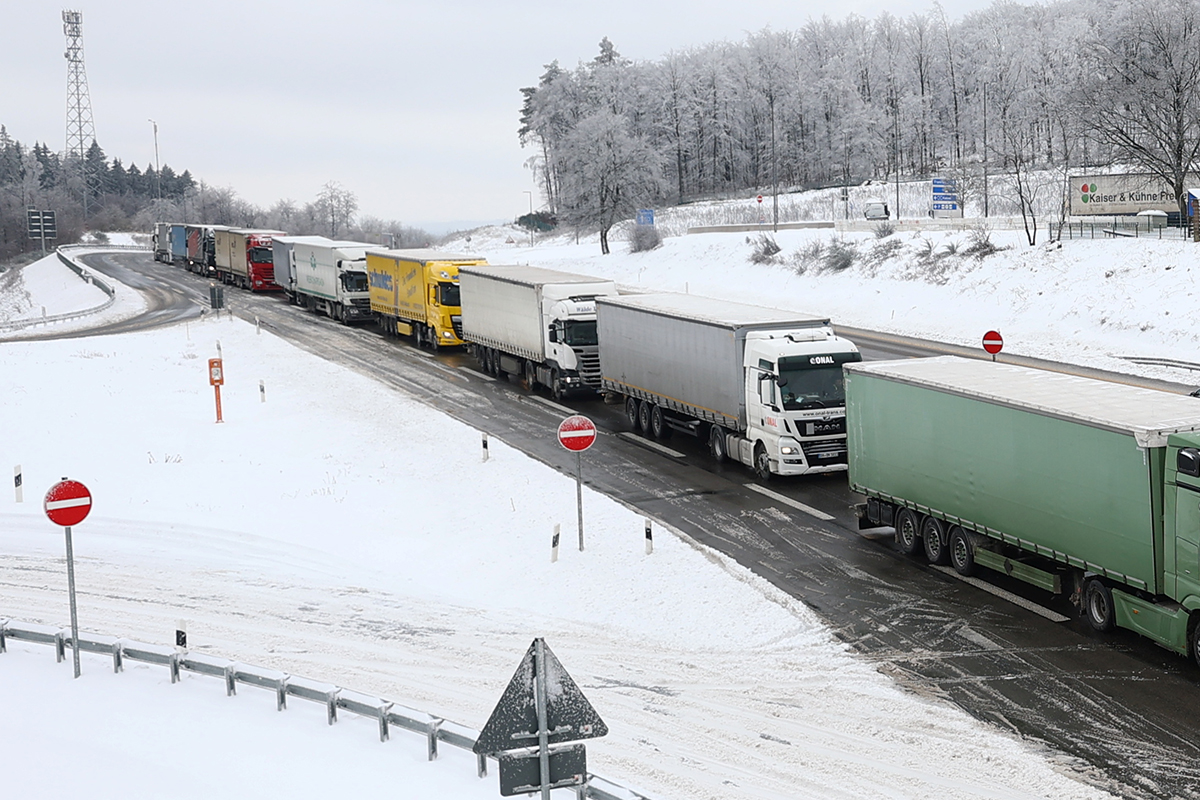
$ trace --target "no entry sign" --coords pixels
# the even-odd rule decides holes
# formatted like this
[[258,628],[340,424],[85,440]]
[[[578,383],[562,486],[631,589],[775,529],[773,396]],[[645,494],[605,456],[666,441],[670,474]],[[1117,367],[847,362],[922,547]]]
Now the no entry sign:
[[91,511],[92,500],[89,490],[80,482],[64,479],[52,487],[46,494],[44,504],[45,513],[53,523],[66,527],[76,525],[84,520]]
[[1003,345],[1003,340],[1000,333],[993,330],[986,333],[983,338],[983,347],[987,353],[994,355],[999,353],[1002,349]]
[[568,450],[576,452],[581,452],[591,447],[595,440],[597,433],[595,425],[590,419],[581,415],[574,415],[563,420],[558,427],[557,436],[561,445]]

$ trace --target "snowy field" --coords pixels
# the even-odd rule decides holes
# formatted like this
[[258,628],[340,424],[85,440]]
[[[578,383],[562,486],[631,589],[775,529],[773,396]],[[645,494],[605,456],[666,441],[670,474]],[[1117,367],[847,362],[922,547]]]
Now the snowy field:
[[[601,256],[597,237],[549,236],[530,247],[528,235],[513,226],[478,230],[446,245],[448,249],[482,254],[493,264],[524,263],[609,277],[632,289],[688,292],[829,315],[836,323],[977,347],[989,328],[1003,333],[1005,353],[1045,358],[1200,386],[1200,245],[1178,239],[1127,238],[1066,241],[1029,247],[1022,231],[990,231],[990,241],[1003,250],[981,259],[961,254],[973,243],[970,230],[906,232],[880,239],[870,232],[840,234],[832,230],[781,231],[773,236],[781,251],[771,263],[755,264],[749,260],[760,234],[722,233],[667,237],[656,250],[632,254],[622,232],[610,233],[611,255]],[[1139,366],[1126,358],[1168,358],[1196,364],[1197,369]],[[838,271],[830,254],[834,242],[851,254],[849,266]]]
[[[482,726],[532,639],[543,635],[609,725],[610,735],[587,745],[590,770],[657,798],[1092,798],[1108,796],[1079,780],[1078,765],[975,721],[953,706],[906,693],[835,641],[810,610],[714,552],[660,529],[653,555],[644,554],[641,517],[586,489],[587,550],[574,549],[574,482],[493,440],[489,462],[481,462],[479,433],[363,377],[324,362],[238,320],[211,320],[161,331],[82,340],[0,344],[0,463],[24,466],[26,502],[18,506],[9,490],[0,499],[0,618],[64,626],[69,624],[62,536],[42,515],[40,496],[63,475],[85,482],[96,500],[91,516],[74,531],[81,629],[157,643],[171,642],[177,619],[186,619],[193,649],[373,694],[477,728]],[[127,797],[131,786],[161,786],[170,797],[315,797],[362,788],[415,798],[496,796],[495,774],[476,784],[470,758],[447,748],[447,761],[426,765],[420,738],[399,731],[381,745],[367,720],[324,726],[318,706],[302,703],[279,715],[269,693],[247,688],[230,700],[218,680],[194,677],[172,687],[163,671],[135,666],[116,676],[104,658],[86,657],[81,681],[45,647],[14,645],[0,659],[0,696],[5,697],[5,789],[18,798],[51,798],[73,787],[93,798]],[[775,280],[798,289],[801,279],[731,261],[733,251],[671,258],[670,242],[642,284],[699,290],[734,270],[748,276],[746,300]],[[217,426],[205,366],[220,340],[226,362],[225,423]],[[600,259],[570,263],[567,249],[535,263],[594,270]],[[648,260],[609,259],[628,284]],[[550,535],[559,521],[567,544],[558,563],[550,563]],[[685,245],[720,248],[723,241],[693,237]]]

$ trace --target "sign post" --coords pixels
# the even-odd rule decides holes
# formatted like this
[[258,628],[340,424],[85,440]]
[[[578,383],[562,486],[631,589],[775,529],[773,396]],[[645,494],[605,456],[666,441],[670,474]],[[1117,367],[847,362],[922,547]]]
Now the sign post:
[[1001,335],[998,331],[991,330],[986,333],[983,338],[983,346],[986,352],[992,355],[992,362],[995,362],[997,354],[1002,350],[1003,342]]
[[597,433],[595,425],[589,418],[579,415],[574,415],[563,420],[560,424],[557,433],[558,440],[564,448],[576,453],[577,467],[577,504],[578,526],[578,542],[580,551],[584,550],[584,538],[582,497],[581,460],[582,452],[590,448],[595,441]]
[[65,528],[65,535],[71,626],[72,636],[71,643],[73,655],[74,678],[80,677],[80,655],[73,557],[72,534],[71,527],[83,521],[90,514],[92,499],[89,491],[84,484],[64,478],[47,492],[44,502],[44,510],[51,522]]
[[216,407],[216,422],[219,423],[223,422],[222,415],[220,388],[223,384],[223,368],[222,359],[218,358],[208,360],[210,385],[214,386]]
[[585,785],[587,779],[585,746],[579,740],[605,736],[609,729],[542,638],[537,638],[530,647],[475,743],[472,751],[481,757],[497,753],[500,767],[500,792],[502,796],[539,792],[544,800],[549,800],[551,789]]

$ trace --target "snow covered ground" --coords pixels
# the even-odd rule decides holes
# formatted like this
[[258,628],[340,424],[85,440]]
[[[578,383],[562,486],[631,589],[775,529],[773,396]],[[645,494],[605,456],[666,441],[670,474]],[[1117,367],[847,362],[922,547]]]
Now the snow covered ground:
[[[51,254],[35,262],[0,273],[0,340],[27,338],[44,335],[48,329],[56,333],[81,330],[101,324],[129,318],[142,312],[146,307],[141,295],[131,288],[115,283],[84,266],[86,272],[100,277],[117,292],[111,305],[106,293],[64,265],[57,255]],[[83,312],[98,308],[97,313],[65,320],[53,320],[57,316]],[[97,251],[85,248],[72,248],[67,251],[74,258]],[[50,317],[49,322],[26,325],[21,323]]]
[[[975,721],[953,706],[906,693],[838,643],[808,609],[738,566],[679,535],[660,532],[653,555],[644,555],[641,519],[613,501],[585,490],[587,550],[574,550],[574,482],[494,440],[489,462],[481,462],[479,433],[355,373],[330,365],[240,321],[224,319],[144,333],[71,341],[0,344],[0,461],[24,467],[26,503],[0,494],[0,617],[62,626],[68,623],[62,536],[41,514],[40,496],[63,475],[85,482],[96,500],[91,516],[74,530],[81,628],[151,642],[170,643],[177,620],[186,619],[193,649],[381,696],[477,728],[482,726],[532,639],[543,635],[610,727],[609,737],[588,744],[589,769],[658,798],[1092,798],[1108,796],[1079,780],[1079,765]],[[88,797],[125,797],[130,786],[161,786],[171,796],[295,797],[382,786],[405,797],[476,797],[478,785],[495,797],[495,775],[475,784],[469,758],[427,765],[419,739],[401,732],[381,746],[369,722],[330,732],[311,708],[275,713],[269,694],[247,690],[229,700],[217,680],[192,677],[178,687],[148,667],[113,676],[104,658],[87,658],[80,682],[44,648],[14,645],[0,659],[6,791],[23,798],[59,797],[65,786],[87,788]],[[782,268],[748,267],[733,240],[691,237],[650,255],[570,260],[571,248],[535,250],[535,263],[592,270],[610,266],[628,283],[701,291],[741,274],[746,291],[721,292],[750,300],[779,283],[776,304],[790,304],[806,283]],[[225,361],[224,424],[216,425],[205,365],[220,340]],[[550,536],[559,521],[567,544],[558,563],[550,563]],[[371,777],[351,783],[342,763]],[[825,308],[820,297],[804,296],[802,306]]]
[[[446,245],[446,249],[484,254],[492,264],[524,263],[609,277],[633,289],[688,292],[828,315],[837,323],[978,347],[989,328],[1002,332],[1006,353],[1046,358],[1189,384],[1200,384],[1200,246],[1181,239],[1130,238],[1075,240],[1029,247],[1022,231],[990,231],[991,243],[1005,249],[981,259],[961,254],[973,243],[971,231],[928,231],[897,233],[879,240],[873,232],[841,233],[830,230],[781,231],[773,236],[781,251],[772,263],[756,264],[749,261],[760,233],[709,233],[665,238],[660,249],[634,254],[620,232],[609,235],[613,253],[601,256],[597,237],[549,236],[529,247],[528,235],[511,226],[478,230]],[[1196,364],[1196,369],[1140,366],[1126,359],[1130,356],[1172,359]],[[852,265],[842,270],[832,269],[831,245],[838,244]]]

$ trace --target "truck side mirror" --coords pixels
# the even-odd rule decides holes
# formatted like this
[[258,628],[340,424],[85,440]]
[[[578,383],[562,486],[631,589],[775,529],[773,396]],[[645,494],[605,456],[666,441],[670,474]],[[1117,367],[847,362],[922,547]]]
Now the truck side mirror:
[[1194,477],[1200,477],[1200,450],[1193,448],[1184,448],[1179,451],[1177,458],[1177,472]]
[[557,330],[555,325],[549,325],[548,328],[548,338],[551,343],[558,343],[558,338]]

